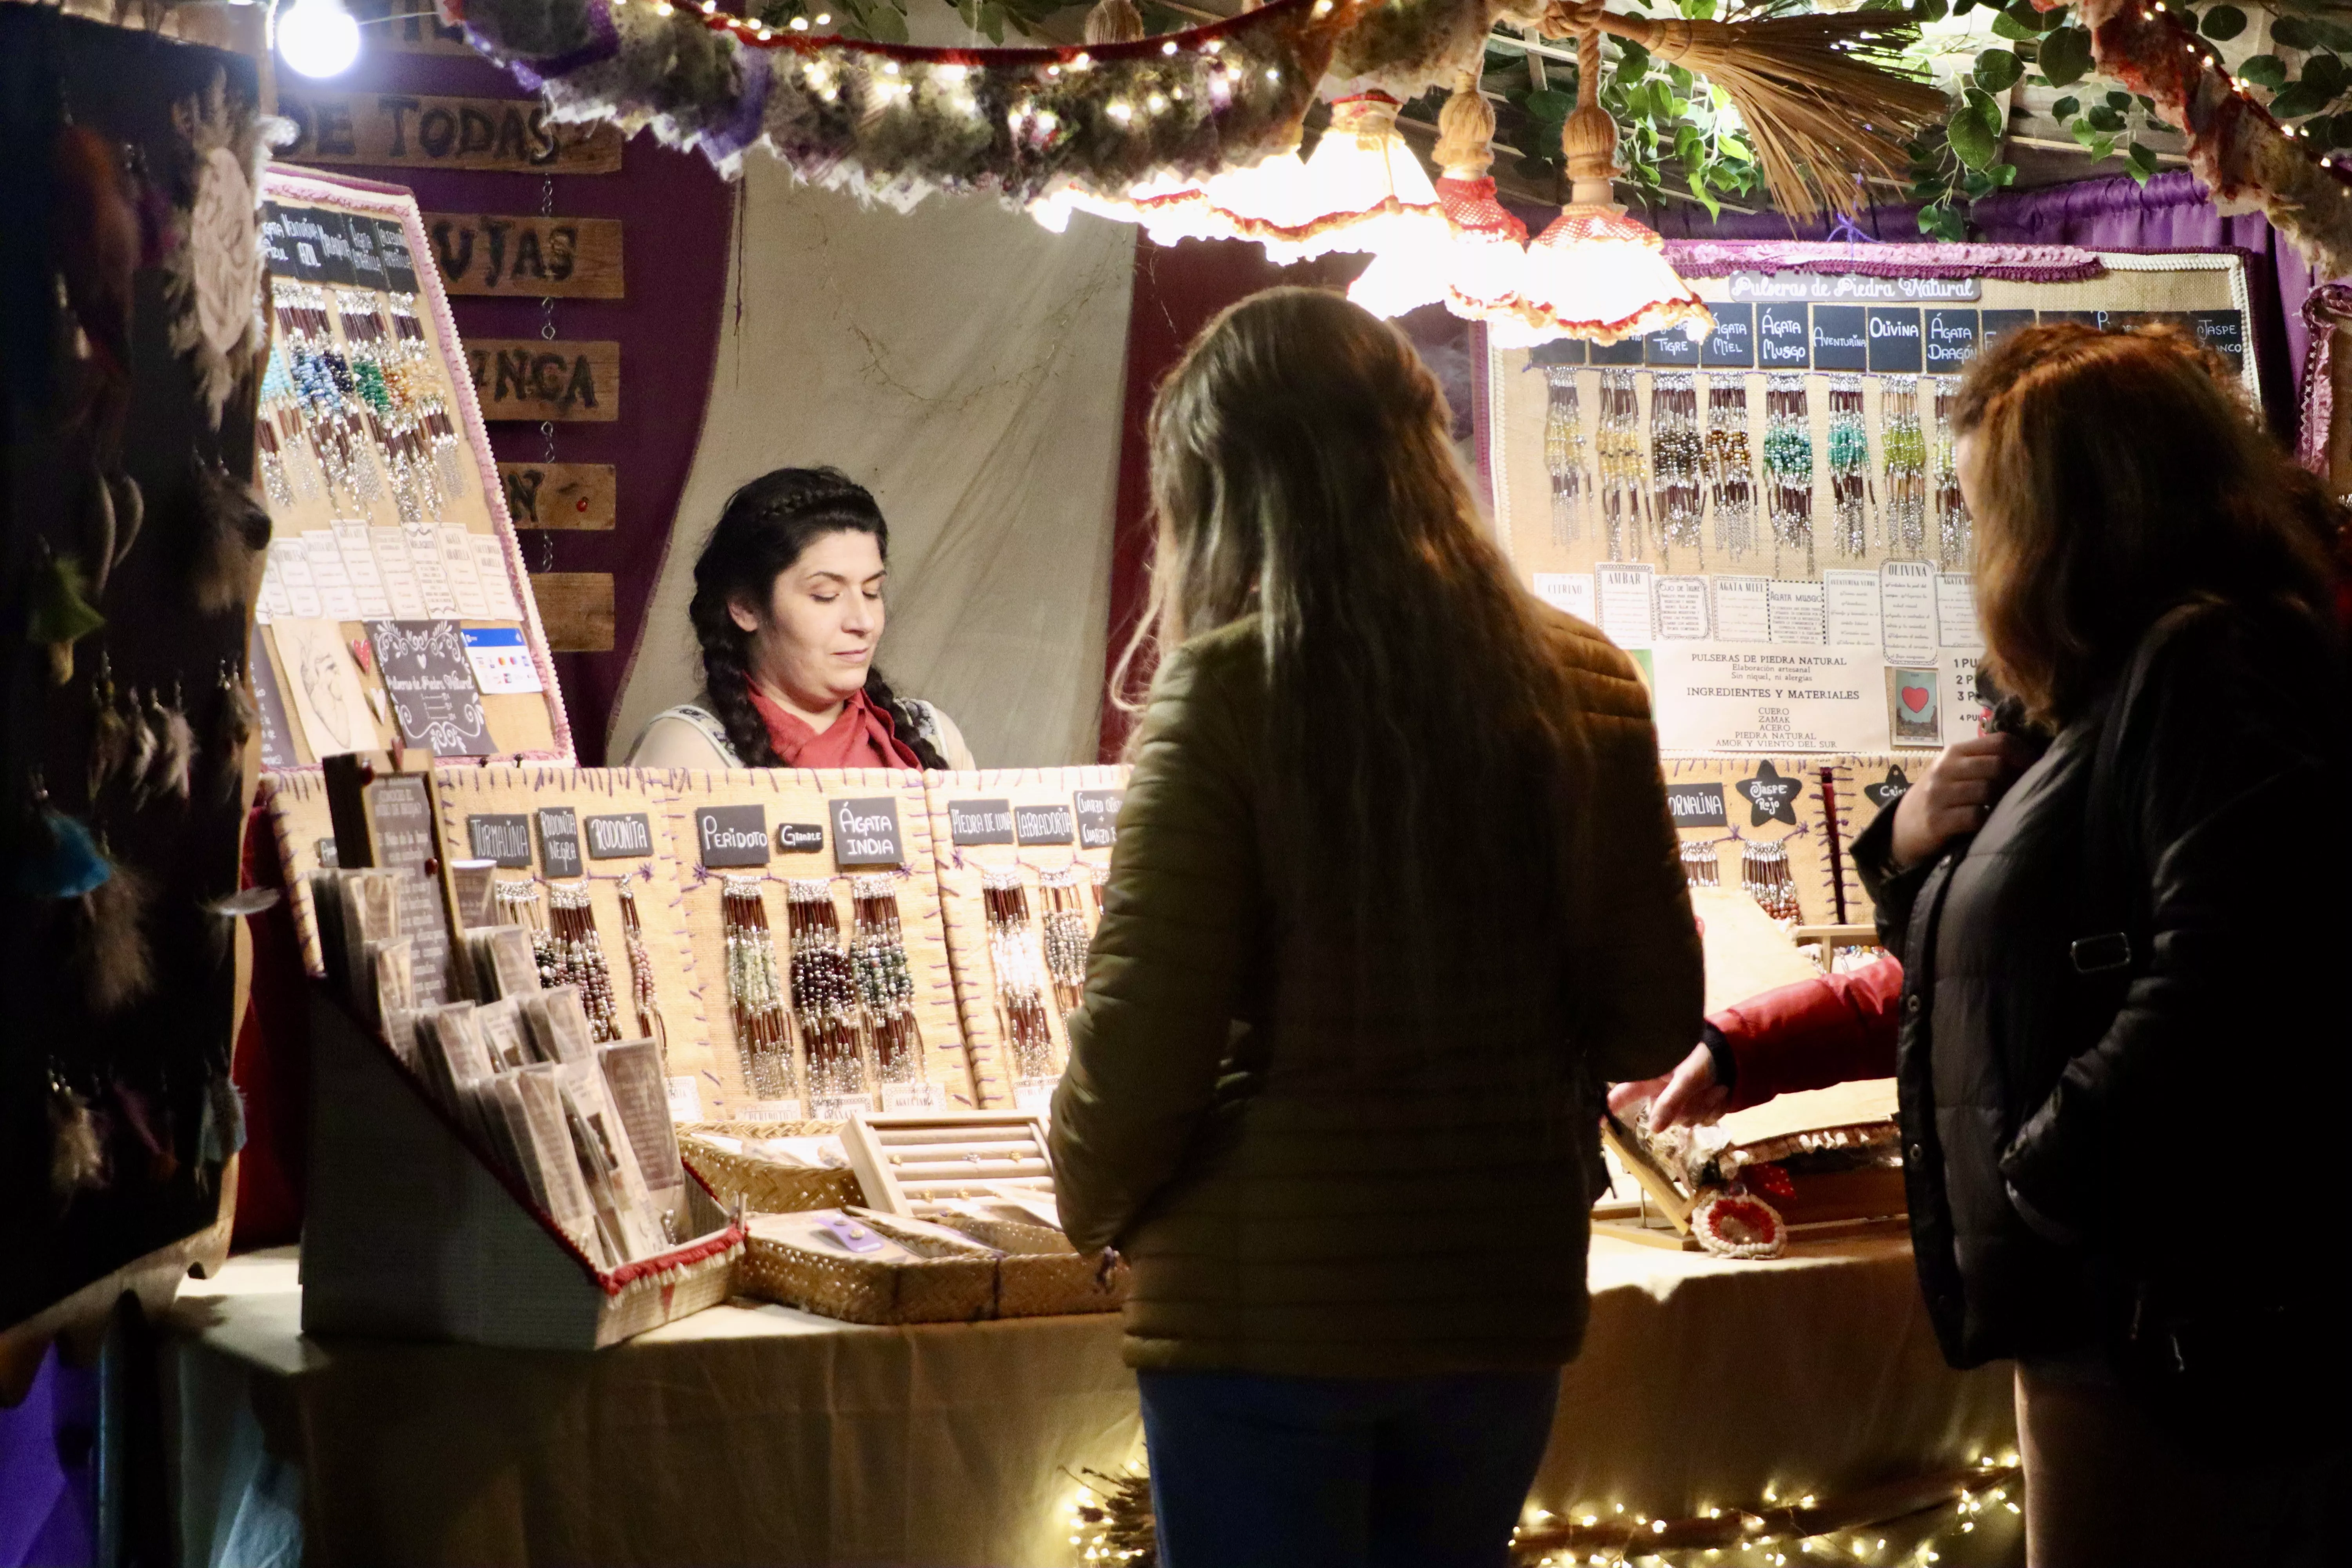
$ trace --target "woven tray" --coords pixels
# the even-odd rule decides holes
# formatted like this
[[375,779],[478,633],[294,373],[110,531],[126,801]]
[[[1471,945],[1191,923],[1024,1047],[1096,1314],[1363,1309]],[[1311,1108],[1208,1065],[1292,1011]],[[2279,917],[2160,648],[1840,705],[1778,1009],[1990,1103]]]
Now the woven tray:
[[[1129,1275],[1123,1263],[1098,1283],[1097,1259],[1068,1249],[1043,1254],[1007,1253],[958,1237],[928,1245],[939,1256],[887,1259],[858,1258],[799,1239],[813,1216],[752,1216],[746,1253],[738,1271],[738,1288],[748,1294],[839,1320],[871,1324],[908,1324],[1118,1310],[1126,1298]],[[902,1245],[911,1239],[906,1220],[857,1211],[855,1215]]]
[[841,1207],[861,1202],[862,1194],[856,1173],[847,1168],[814,1168],[793,1165],[753,1152],[732,1151],[712,1142],[712,1135],[740,1138],[807,1135],[779,1131],[805,1124],[696,1123],[678,1127],[681,1157],[706,1182],[723,1205],[752,1213],[784,1213]]

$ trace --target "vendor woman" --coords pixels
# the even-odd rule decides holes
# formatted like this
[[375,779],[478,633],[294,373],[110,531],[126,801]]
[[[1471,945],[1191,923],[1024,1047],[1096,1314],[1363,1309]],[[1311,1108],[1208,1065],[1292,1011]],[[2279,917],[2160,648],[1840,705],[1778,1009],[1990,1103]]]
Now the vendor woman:
[[776,469],[742,487],[730,498],[697,562],[690,617],[700,648],[706,687],[693,704],[670,709],[652,719],[632,750],[629,765],[640,767],[973,768],[972,755],[953,722],[929,702],[896,697],[872,664],[885,625],[887,526],[871,493],[835,468]]

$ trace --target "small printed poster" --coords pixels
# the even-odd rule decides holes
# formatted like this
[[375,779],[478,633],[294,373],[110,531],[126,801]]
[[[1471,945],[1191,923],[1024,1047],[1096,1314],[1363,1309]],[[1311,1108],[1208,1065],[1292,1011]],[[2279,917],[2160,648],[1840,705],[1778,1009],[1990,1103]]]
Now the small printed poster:
[[1678,575],[1658,577],[1655,586],[1658,634],[1661,638],[1674,640],[1705,640],[1710,634],[1708,611],[1709,600],[1707,582],[1704,576]]
[[1840,646],[1873,645],[1881,642],[1881,612],[1879,575],[1874,571],[1832,569],[1822,572],[1828,642]]
[[1889,663],[1918,665],[1934,660],[1937,649],[1937,570],[1927,562],[1888,561],[1878,568],[1884,652]]
[[467,657],[478,689],[483,695],[536,693],[544,689],[537,668],[525,643],[520,625],[486,627],[468,627],[462,630]]
[[369,634],[404,745],[427,750],[436,756],[484,756],[495,752],[461,633],[453,620],[438,619],[424,621],[378,621],[369,625]]
[[1532,574],[1533,590],[1537,595],[1555,608],[1590,623],[1597,623],[1598,614],[1595,602],[1595,583],[1592,574],[1536,573]]
[[1975,657],[1983,654],[1983,643],[1976,614],[1972,578],[1969,574],[1941,573],[1936,578],[1937,623],[1941,646]]
[[1653,584],[1656,569],[1649,563],[1604,563],[1596,568],[1599,621],[1601,631],[1621,647],[1647,647],[1654,638]]
[[1713,580],[1717,640],[1728,642],[1759,643],[1769,641],[1769,578],[1759,575],[1717,575]]
[[1916,668],[1891,667],[1886,670],[1890,736],[1894,746],[1937,746],[1942,742],[1942,722],[1938,703],[1939,672],[1934,666]]
[[1655,651],[1656,708],[1660,749],[1668,752],[1874,752],[1886,749],[1887,723],[1884,668],[1877,647],[1811,647],[1715,643],[1662,643]]

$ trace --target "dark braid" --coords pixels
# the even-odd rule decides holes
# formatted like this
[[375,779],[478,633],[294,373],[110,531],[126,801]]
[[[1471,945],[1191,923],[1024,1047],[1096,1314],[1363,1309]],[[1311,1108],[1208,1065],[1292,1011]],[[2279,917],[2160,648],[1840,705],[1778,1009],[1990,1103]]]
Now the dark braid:
[[[734,624],[730,604],[744,600],[766,609],[777,576],[791,567],[813,542],[827,533],[849,530],[870,534],[887,562],[887,526],[870,492],[836,468],[828,468],[776,469],[741,487],[730,498],[696,564],[689,618],[700,647],[710,706],[743,765],[754,768],[783,765],[751,697],[750,634]],[[866,695],[890,715],[899,736],[928,768],[946,768],[946,763],[928,739],[919,736],[909,706],[897,699],[877,671],[869,668]]]

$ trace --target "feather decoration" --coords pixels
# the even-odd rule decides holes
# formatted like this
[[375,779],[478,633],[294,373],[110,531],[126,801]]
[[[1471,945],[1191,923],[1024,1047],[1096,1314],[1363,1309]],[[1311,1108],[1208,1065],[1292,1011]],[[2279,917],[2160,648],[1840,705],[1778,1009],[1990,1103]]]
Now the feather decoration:
[[241,677],[233,677],[226,662],[222,663],[218,678],[220,692],[208,753],[218,773],[217,792],[222,799],[235,798],[243,781],[243,759],[259,718],[247,681]]
[[59,1199],[70,1199],[78,1191],[104,1185],[106,1163],[104,1143],[87,1100],[52,1075],[47,1110],[51,1136],[49,1178],[52,1190]]
[[272,534],[268,510],[250,485],[232,475],[223,465],[198,458],[193,460],[199,520],[189,568],[190,587],[196,607],[206,614],[243,613],[253,595],[264,552]]
[[144,779],[160,748],[161,738],[151,721],[153,700],[142,707],[135,689],[129,693],[126,704],[126,722],[129,734],[129,750],[123,763],[122,777],[133,791],[134,800],[143,798],[142,788]]
[[175,692],[175,702],[168,707],[160,702],[160,692],[150,691],[146,706],[146,728],[157,738],[152,759],[135,786],[134,799],[140,804],[168,795],[185,801],[189,795],[194,748],[194,733]]
[[1552,0],[1542,30],[1559,37],[1590,27],[1641,45],[1661,62],[1681,66],[1720,88],[1733,100],[1754,146],[1776,208],[1791,217],[1813,217],[1823,206],[1855,214],[1866,207],[1865,175],[1901,181],[1910,163],[1905,144],[1948,117],[1950,104],[1933,84],[1906,73],[1905,49],[1917,42],[1916,19],[1896,10],[1792,13],[1770,0],[1720,21],[1634,16],[1604,10],[1600,0]]
[[113,511],[114,545],[110,565],[119,565],[126,558],[139,535],[143,522],[143,493],[136,479],[125,472],[106,477],[104,482]]
[[16,879],[16,890],[32,898],[52,900],[84,897],[104,883],[113,873],[113,868],[83,823],[53,809],[43,807],[36,830],[47,842],[19,862]]
[[131,752],[134,712],[129,712],[116,700],[110,680],[102,675],[93,693],[98,704],[93,717],[88,763],[89,795],[94,800],[103,787],[121,772]]
[[115,1014],[148,994],[154,984],[152,952],[143,924],[151,902],[147,879],[134,868],[117,863],[107,879],[81,896],[83,927],[75,965],[83,976],[88,1001],[93,1013],[102,1016]]
[[53,552],[43,544],[44,558],[37,573],[26,627],[27,640],[48,647],[53,683],[62,685],[72,679],[75,642],[107,625],[104,616],[90,605],[87,596],[88,580],[77,556]]

